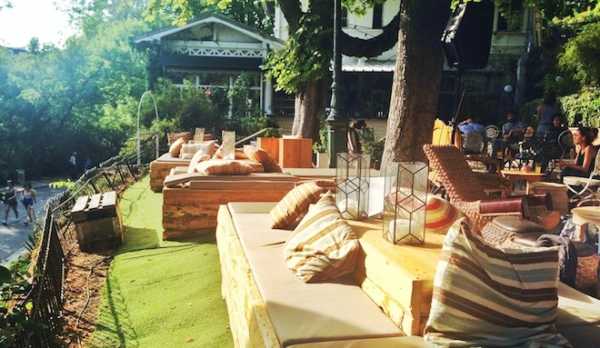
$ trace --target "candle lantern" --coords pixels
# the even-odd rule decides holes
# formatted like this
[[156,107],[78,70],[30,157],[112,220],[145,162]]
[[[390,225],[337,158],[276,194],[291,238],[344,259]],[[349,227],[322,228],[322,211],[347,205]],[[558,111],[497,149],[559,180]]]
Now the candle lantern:
[[336,177],[336,201],[338,208],[345,219],[359,220],[368,217],[370,155],[361,154],[339,153],[337,156]]
[[422,162],[394,162],[385,169],[384,207],[383,222],[383,235],[385,239],[394,244],[403,243],[413,243],[420,244],[425,241],[426,206],[428,186],[428,165]]
[[235,131],[223,131],[222,134],[222,150],[221,148],[223,159],[234,160],[235,158]]

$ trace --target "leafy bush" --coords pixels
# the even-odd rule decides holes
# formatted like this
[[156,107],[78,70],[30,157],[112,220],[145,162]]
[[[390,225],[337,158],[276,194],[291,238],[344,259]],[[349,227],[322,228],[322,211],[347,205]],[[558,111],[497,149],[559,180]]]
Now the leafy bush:
[[594,87],[583,88],[579,93],[560,98],[566,116],[570,124],[573,125],[580,122],[587,126],[600,127],[600,88]]
[[564,51],[559,58],[559,63],[562,69],[567,72],[572,74],[574,78],[584,85],[598,85],[600,82],[600,55],[600,23],[595,23],[583,26],[580,32],[565,45]]

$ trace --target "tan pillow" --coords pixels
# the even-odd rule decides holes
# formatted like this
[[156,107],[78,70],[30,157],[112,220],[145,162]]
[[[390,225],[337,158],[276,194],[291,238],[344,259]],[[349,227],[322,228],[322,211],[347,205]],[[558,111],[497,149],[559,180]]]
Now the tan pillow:
[[265,172],[270,173],[281,173],[282,170],[278,163],[264,150],[262,148],[258,148],[253,146],[244,146],[244,152],[249,159],[259,162],[263,165]]
[[[241,160],[248,159],[248,156],[244,153],[243,149],[235,149],[235,159],[237,160]],[[212,158],[215,159],[223,159],[222,147],[218,147]]]
[[308,212],[294,231],[294,236],[285,244],[284,253],[287,267],[300,279],[305,282],[332,280],[336,279],[354,271],[359,251],[359,243],[351,228],[341,217],[336,205],[334,196],[330,192],[319,200],[315,205],[311,206]]
[[260,171],[257,167],[243,161],[235,160],[209,159],[211,160],[204,161],[200,163],[196,166],[196,171],[201,174],[206,175],[246,175],[255,172]]
[[180,132],[178,133],[169,133],[168,136],[169,143],[172,144],[178,139],[183,138],[185,142],[192,140],[193,136],[191,132]]
[[182,138],[179,138],[172,143],[169,149],[169,152],[172,157],[179,157],[180,152],[182,147],[186,142],[185,138],[181,137]]
[[207,154],[203,154],[203,153],[199,151],[191,159],[187,169],[187,173],[192,174],[196,172],[199,163],[209,160],[211,157]]
[[325,188],[321,187],[314,182],[308,182],[297,186],[292,190],[286,194],[280,202],[269,212],[272,219],[272,228],[277,229],[293,229],[306,213],[310,205],[316,203],[319,199],[321,194],[327,192]]

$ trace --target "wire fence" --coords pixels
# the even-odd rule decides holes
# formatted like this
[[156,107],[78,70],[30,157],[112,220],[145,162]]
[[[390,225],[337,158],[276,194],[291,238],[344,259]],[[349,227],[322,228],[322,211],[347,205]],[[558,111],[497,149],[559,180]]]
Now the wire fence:
[[66,231],[70,228],[71,221],[69,217],[70,211],[77,197],[83,195],[96,194],[111,191],[119,191],[136,181],[143,175],[151,158],[152,147],[147,145],[153,139],[149,139],[144,143],[143,164],[137,166],[137,158],[135,154],[127,156],[115,156],[87,171],[67,190],[49,199],[46,203],[37,255],[31,259],[35,266],[30,291],[20,301],[30,304],[29,316],[36,325],[36,329],[23,332],[19,338],[18,347],[50,348],[59,346],[56,339],[61,330],[65,275],[67,269],[63,239],[66,238]]

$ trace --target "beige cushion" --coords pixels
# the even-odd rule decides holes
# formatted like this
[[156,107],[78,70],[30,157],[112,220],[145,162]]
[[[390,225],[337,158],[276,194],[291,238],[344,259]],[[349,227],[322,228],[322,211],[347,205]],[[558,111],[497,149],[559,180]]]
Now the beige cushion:
[[196,171],[201,174],[206,175],[246,175],[251,173],[260,172],[260,166],[250,163],[242,161],[234,160],[211,159],[211,160],[204,161],[196,165]]
[[590,342],[600,342],[600,300],[584,294],[560,282],[558,289],[559,300],[558,301],[558,314],[556,324],[558,331],[565,336],[574,347],[590,347]]
[[308,210],[310,204],[316,203],[319,199],[321,194],[326,192],[324,188],[313,182],[308,182],[300,185],[292,190],[272,209],[270,213],[272,220],[271,228],[288,229],[293,229],[304,216]]
[[376,348],[432,348],[431,345],[425,342],[422,337],[414,336],[408,336],[406,337],[392,337],[365,339],[339,340],[324,342],[304,344],[295,344],[288,347],[290,348]]
[[[251,213],[233,213],[232,218],[246,257],[251,267],[254,280],[259,290],[280,343],[284,348],[296,344],[337,340],[385,337],[392,336],[403,336],[401,332],[364,293],[359,287],[348,281],[331,283],[304,283],[296,278],[286,267],[283,258],[283,244],[292,235],[292,231],[271,229],[269,214]],[[234,211],[249,209],[247,205],[229,203],[230,207],[235,206]],[[268,209],[267,203],[260,210]]]
[[191,174],[192,173],[196,172],[197,166],[199,163],[207,160],[211,158],[213,154],[217,151],[218,146],[215,141],[208,141],[201,144],[199,149],[193,156],[190,161],[187,172]]
[[[240,148],[236,149],[235,150],[235,159],[238,160],[248,159],[248,156],[244,153],[243,149],[238,149]],[[222,146],[217,149],[212,158],[215,159],[223,159],[223,150]]]
[[272,158],[270,156],[265,150],[252,146],[244,146],[244,152],[249,159],[256,161],[262,164],[266,172],[282,172],[282,170],[278,163]]
[[167,164],[171,165],[172,164],[180,166],[186,166],[189,164],[190,160],[182,159],[177,156],[178,157],[175,157],[171,156],[170,152],[167,152],[156,159],[153,163]]
[[342,219],[336,205],[335,197],[329,193],[321,198],[315,205],[310,207],[308,212],[294,231],[293,237],[287,241],[284,251],[287,267],[300,279],[305,282],[323,281],[336,279],[354,271],[359,250],[359,244],[356,236],[349,225]]
[[179,138],[172,143],[169,149],[169,151],[170,155],[174,157],[178,157],[180,153],[182,147],[185,143],[186,142],[185,138],[181,137],[182,138]]

